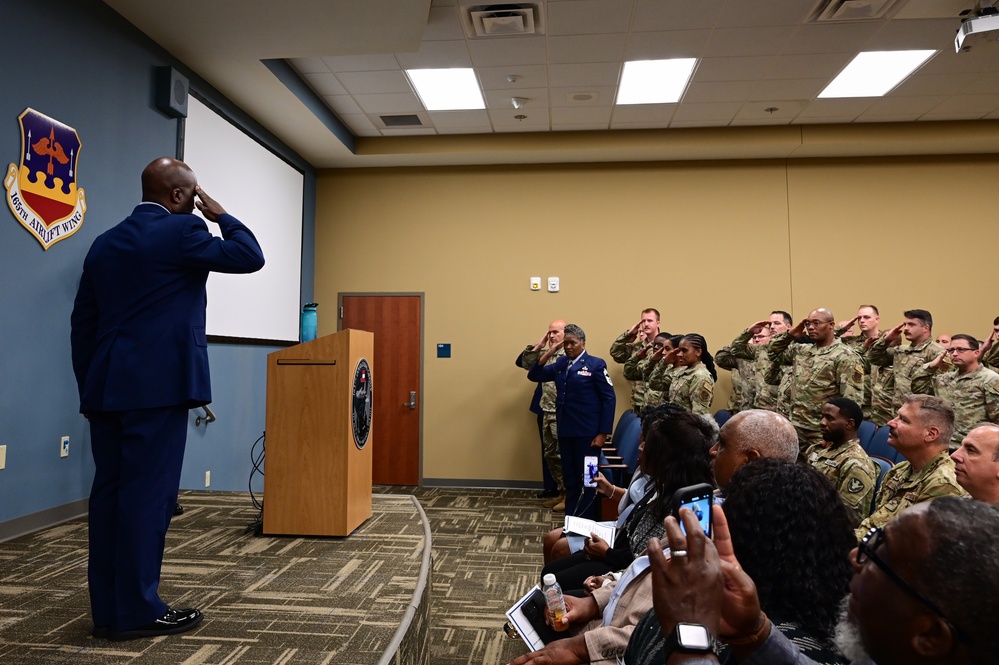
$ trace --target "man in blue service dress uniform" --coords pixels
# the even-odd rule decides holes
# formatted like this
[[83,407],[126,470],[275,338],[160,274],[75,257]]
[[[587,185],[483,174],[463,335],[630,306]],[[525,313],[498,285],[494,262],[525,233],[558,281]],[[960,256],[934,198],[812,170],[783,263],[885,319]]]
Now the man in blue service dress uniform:
[[[598,456],[608,436],[612,431],[616,404],[615,392],[604,360],[589,355],[585,350],[585,333],[578,325],[570,324],[565,327],[563,341],[549,349],[528,371],[528,379],[539,382],[554,381],[557,389],[556,409],[559,445],[566,493],[565,506],[566,514],[595,519],[598,513],[592,487],[583,492],[584,457],[588,455]],[[566,354],[550,365],[545,364],[560,347]]]
[[[87,255],[72,315],[72,359],[80,394],[82,413],[89,419],[96,472],[89,502],[89,584],[95,636],[121,640],[185,632],[203,619],[199,609],[172,610],[157,594],[167,529],[177,500],[188,425],[188,410],[211,402],[206,333],[206,282],[210,271],[250,274],[265,264],[261,249],[252,233],[199,188],[194,172],[183,162],[164,157],[151,162],[141,174],[143,200],[123,222],[97,237]],[[193,214],[195,205],[207,219],[218,224],[223,238],[213,237],[203,219]]]

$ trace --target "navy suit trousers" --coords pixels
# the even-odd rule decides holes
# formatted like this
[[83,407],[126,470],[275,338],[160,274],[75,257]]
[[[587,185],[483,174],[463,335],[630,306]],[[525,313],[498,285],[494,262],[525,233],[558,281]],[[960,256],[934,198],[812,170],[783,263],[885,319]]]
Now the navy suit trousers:
[[89,540],[90,546],[88,576],[94,625],[121,631],[137,628],[158,619],[167,611],[167,605],[159,598],[158,591],[166,534],[177,500],[188,425],[188,410],[185,406],[130,411],[97,413],[90,416],[92,448],[96,472],[89,503]]

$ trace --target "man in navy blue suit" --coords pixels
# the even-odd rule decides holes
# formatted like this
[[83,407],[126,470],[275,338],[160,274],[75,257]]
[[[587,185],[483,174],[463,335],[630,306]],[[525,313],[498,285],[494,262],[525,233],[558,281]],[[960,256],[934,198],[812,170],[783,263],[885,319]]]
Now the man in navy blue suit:
[[[584,458],[588,455],[598,455],[613,427],[616,403],[615,392],[604,360],[589,355],[585,350],[585,333],[578,325],[570,324],[565,327],[563,341],[549,349],[529,370],[527,377],[533,381],[554,381],[557,389],[556,409],[559,445],[566,493],[566,514],[596,519],[598,512],[592,487],[583,492]],[[560,347],[566,354],[550,365],[545,365]]]
[[[72,357],[83,413],[89,419],[96,472],[89,503],[89,584],[95,637],[123,640],[184,632],[196,626],[203,617],[198,609],[172,609],[157,596],[166,534],[176,504],[188,425],[188,410],[211,402],[206,333],[206,282],[210,271],[250,274],[264,266],[262,250],[251,232],[202,191],[192,170],[182,162],[164,157],[151,162],[141,174],[143,199],[130,216],[95,240],[86,258],[72,317]],[[219,224],[222,237],[213,237],[203,219],[193,214],[195,205],[208,220]]]

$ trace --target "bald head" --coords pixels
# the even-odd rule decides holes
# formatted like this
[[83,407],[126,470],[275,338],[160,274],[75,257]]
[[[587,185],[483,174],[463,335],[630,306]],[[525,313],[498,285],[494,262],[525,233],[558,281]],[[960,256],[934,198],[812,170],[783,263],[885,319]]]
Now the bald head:
[[832,343],[835,339],[834,332],[835,331],[833,314],[830,310],[823,308],[819,308],[810,312],[805,324],[805,330],[809,338],[815,342],[818,346],[826,346]]
[[194,208],[194,200],[197,178],[191,169],[183,162],[167,157],[161,157],[150,163],[142,172],[141,179],[143,201],[159,203],[174,213],[191,213]]
[[755,409],[740,412],[727,421],[719,433],[719,441],[711,448],[712,464],[717,485],[722,489],[726,487],[733,473],[746,462],[759,458],[774,458],[792,462],[796,461],[799,449],[797,433],[788,419],[772,411]]
[[564,331],[567,324],[565,320],[555,320],[550,323],[548,330],[549,343],[551,346],[555,346],[562,342],[564,335]]
[[963,440],[961,446],[951,455],[955,465],[955,475],[958,482],[974,499],[993,505],[999,504],[999,426],[992,424],[984,424],[972,429]]

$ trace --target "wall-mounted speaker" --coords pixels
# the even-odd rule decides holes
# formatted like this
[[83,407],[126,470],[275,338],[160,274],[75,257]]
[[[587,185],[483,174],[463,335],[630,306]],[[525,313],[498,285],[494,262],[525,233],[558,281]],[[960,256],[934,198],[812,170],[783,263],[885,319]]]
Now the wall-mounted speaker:
[[156,105],[158,109],[170,117],[179,118],[186,118],[188,114],[188,104],[189,80],[171,67],[156,67]]

